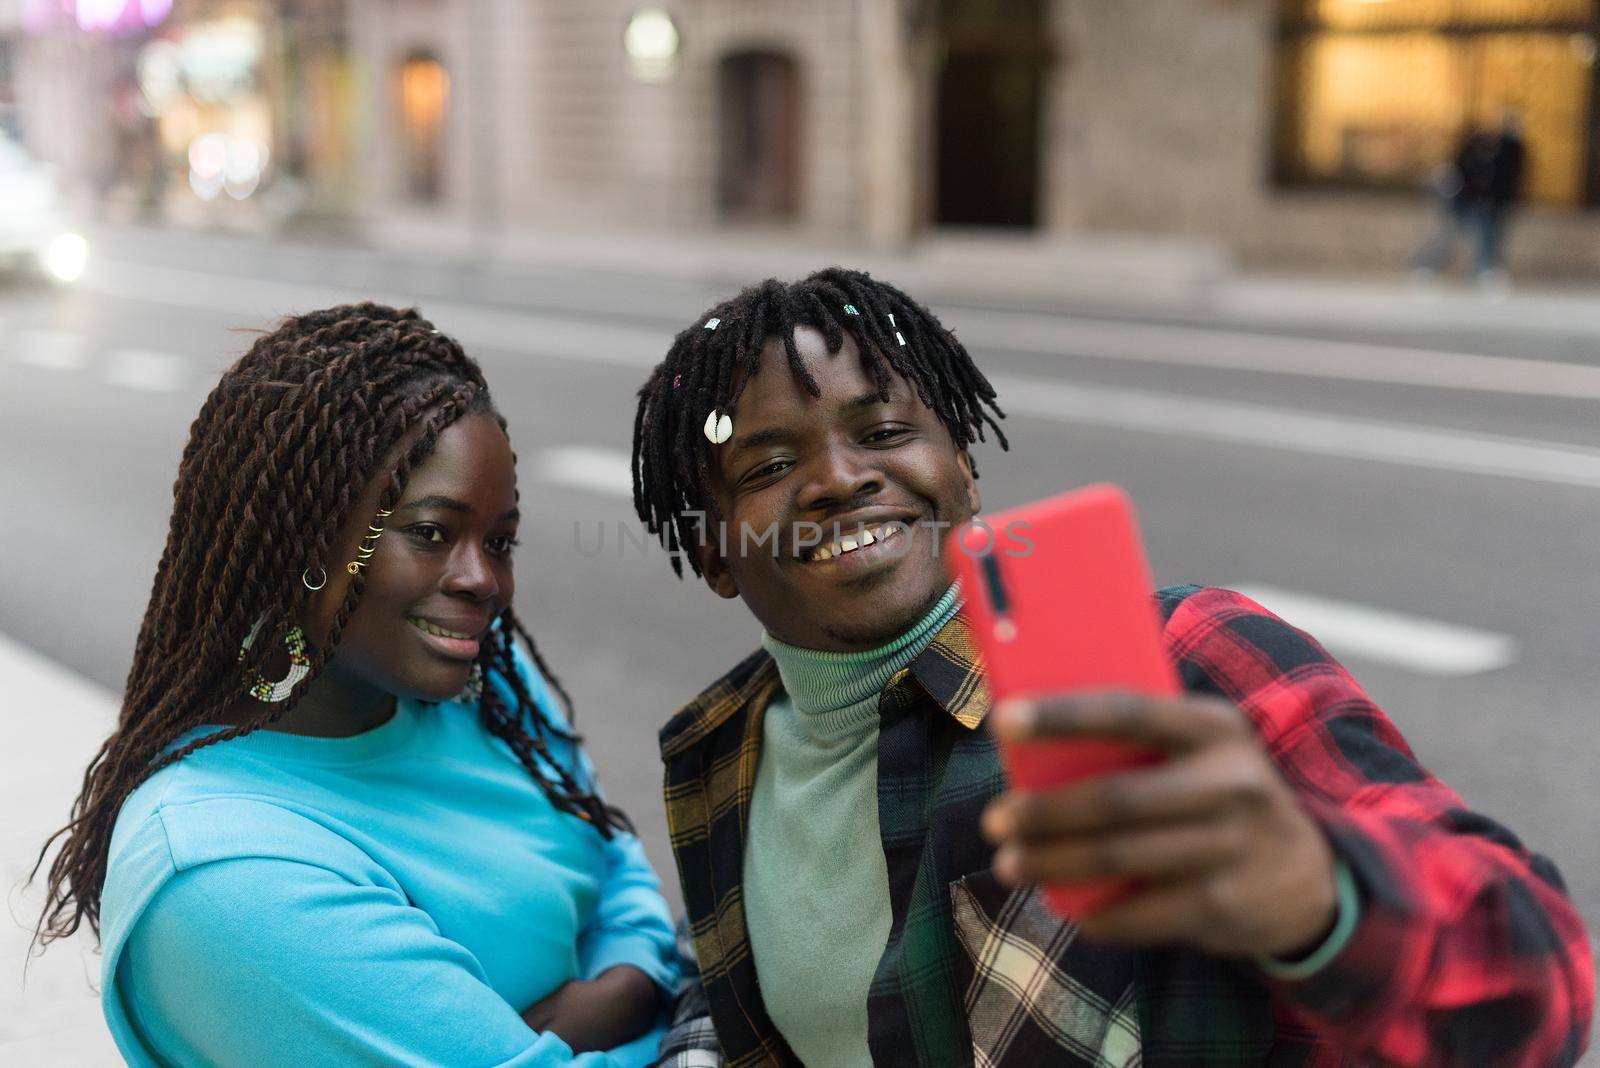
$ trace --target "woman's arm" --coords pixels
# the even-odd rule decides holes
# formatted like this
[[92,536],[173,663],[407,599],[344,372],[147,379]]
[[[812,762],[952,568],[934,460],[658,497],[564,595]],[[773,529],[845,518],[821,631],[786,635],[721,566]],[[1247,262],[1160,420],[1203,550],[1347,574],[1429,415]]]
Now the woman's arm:
[[522,1018],[533,1030],[556,1033],[575,1051],[610,1050],[639,1038],[649,1030],[661,1006],[661,992],[649,976],[635,966],[624,964],[610,968],[592,980],[571,980],[523,1013]]
[[356,882],[322,866],[273,858],[238,858],[201,865],[176,874],[157,894],[132,930],[118,965],[117,986],[147,1044],[171,1064],[251,1068],[313,1064],[534,1068],[609,1068],[614,1062],[603,1054],[574,1055],[561,1036],[533,1031],[490,986],[472,953],[441,935],[430,916],[409,904],[397,889]]
[[[680,979],[673,922],[657,876],[637,837],[618,831],[604,842],[605,869],[601,874],[597,909],[579,936],[578,948],[580,979],[591,980],[619,965],[630,965],[642,971],[660,990],[664,999],[669,999]],[[571,731],[548,685],[519,644],[515,649],[518,667],[540,714],[561,731]],[[580,781],[599,791],[598,777],[586,751],[580,746],[558,741],[550,749]]]

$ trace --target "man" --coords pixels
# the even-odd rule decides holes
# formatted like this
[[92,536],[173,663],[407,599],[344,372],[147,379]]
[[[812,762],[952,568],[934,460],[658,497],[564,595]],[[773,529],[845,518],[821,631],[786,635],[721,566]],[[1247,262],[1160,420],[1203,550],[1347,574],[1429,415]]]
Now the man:
[[1435,183],[1441,206],[1440,227],[1419,251],[1414,265],[1423,281],[1436,278],[1452,258],[1459,235],[1469,234],[1474,246],[1473,272],[1480,285],[1492,294],[1502,294],[1508,284],[1503,265],[1503,245],[1507,218],[1521,197],[1526,165],[1526,154],[1520,114],[1512,108],[1504,109],[1498,132],[1468,128],[1453,162]]
[[1480,284],[1492,287],[1505,285],[1502,250],[1507,216],[1521,196],[1526,156],[1520,113],[1508,107],[1503,113],[1499,131],[1485,136],[1474,152],[1463,162],[1464,183],[1472,204],[1471,213],[1477,240],[1475,271]]
[[[1179,699],[1081,694],[992,711],[973,643],[940,558],[941,534],[980,510],[971,444],[999,429],[995,393],[958,341],[921,304],[864,274],[832,268],[790,285],[769,280],[714,308],[682,333],[641,391],[634,440],[635,503],[642,520],[722,598],[741,598],[765,630],[761,649],[679,712],[661,732],[668,816],[702,988],[688,991],[662,1053],[667,1065],[1116,1065],[1571,1065],[1584,1048],[1595,985],[1586,935],[1555,870],[1421,769],[1386,717],[1316,643],[1236,593],[1184,586],[1157,593],[1166,641],[1187,693]],[[994,746],[997,733],[1016,739],[1114,735],[1167,749],[1167,763],[1029,797],[1006,793]],[[1139,879],[1143,890],[1069,924],[1044,910],[1031,884],[1110,876]]]

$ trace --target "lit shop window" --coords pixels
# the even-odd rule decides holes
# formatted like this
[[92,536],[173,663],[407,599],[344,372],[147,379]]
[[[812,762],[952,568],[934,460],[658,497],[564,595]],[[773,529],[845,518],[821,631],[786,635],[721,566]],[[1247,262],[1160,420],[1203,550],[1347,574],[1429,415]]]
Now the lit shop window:
[[413,199],[427,202],[438,201],[444,192],[445,128],[449,103],[449,76],[442,64],[432,57],[419,55],[407,59],[400,67],[400,106],[406,192]]
[[1423,187],[1439,164],[1450,161],[1469,131],[1499,129],[1509,111],[1520,123],[1529,161],[1524,196],[1537,203],[1570,206],[1594,203],[1597,178],[1590,161],[1600,17],[1596,0],[1280,0],[1275,171],[1285,184],[1386,188]]

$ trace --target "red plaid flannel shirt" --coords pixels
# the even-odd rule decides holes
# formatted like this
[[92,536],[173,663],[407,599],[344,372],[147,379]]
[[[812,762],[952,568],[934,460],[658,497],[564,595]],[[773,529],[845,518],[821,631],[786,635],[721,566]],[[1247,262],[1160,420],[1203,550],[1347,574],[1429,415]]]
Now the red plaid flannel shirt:
[[[1246,711],[1276,764],[1315,816],[1355,875],[1362,893],[1361,921],[1344,949],[1315,976],[1296,983],[1272,983],[1279,1033],[1310,1028],[1364,1059],[1387,1064],[1514,1065],[1527,1067],[1574,1064],[1586,1046],[1595,993],[1595,968],[1585,928],[1553,863],[1528,851],[1509,830],[1467,808],[1460,796],[1421,767],[1398,730],[1340,665],[1304,633],[1288,628],[1240,593],[1203,588],[1188,595],[1172,614],[1165,633],[1187,687],[1219,691]],[[1340,1061],[1331,1050],[1323,1065]]]

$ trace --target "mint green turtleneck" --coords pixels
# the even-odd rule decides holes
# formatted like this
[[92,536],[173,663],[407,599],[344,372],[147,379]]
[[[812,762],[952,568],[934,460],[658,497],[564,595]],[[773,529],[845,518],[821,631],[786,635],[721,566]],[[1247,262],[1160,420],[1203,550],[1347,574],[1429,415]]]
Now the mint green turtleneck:
[[762,645],[776,660],[784,690],[766,711],[743,870],[746,921],[763,1000],[778,1029],[804,1064],[834,1066],[869,1065],[867,1000],[870,984],[888,937],[891,920],[887,869],[879,831],[877,784],[878,699],[884,687],[925,649],[959,608],[958,588],[954,586],[912,630],[880,648],[856,654],[799,649],[765,635]]

